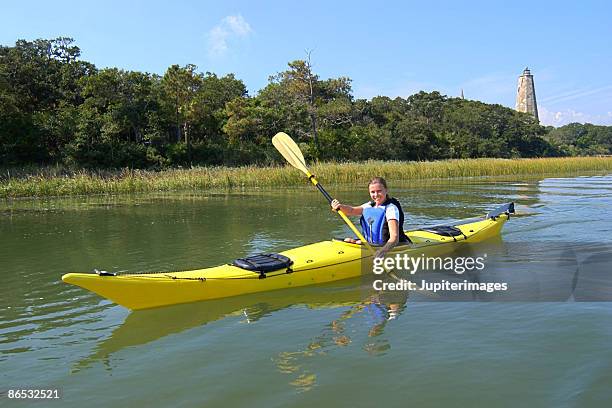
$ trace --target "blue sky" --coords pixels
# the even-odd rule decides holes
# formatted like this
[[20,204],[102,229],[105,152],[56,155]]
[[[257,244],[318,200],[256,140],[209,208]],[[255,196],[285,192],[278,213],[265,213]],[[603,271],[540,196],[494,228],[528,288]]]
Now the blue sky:
[[12,45],[18,39],[73,37],[82,51],[82,58],[100,67],[116,67],[162,74],[169,65],[193,63],[203,72],[210,71],[219,75],[233,73],[245,82],[251,95],[266,85],[269,76],[286,68],[287,62],[305,57],[306,50],[311,50],[314,69],[323,78],[345,76],[351,77],[355,97],[368,99],[377,95],[406,97],[420,90],[437,90],[449,96],[458,96],[463,88],[466,98],[514,107],[518,76],[527,65],[534,75],[540,118],[543,124],[557,126],[576,121],[612,125],[612,3],[592,1],[574,2],[544,1],[519,2],[499,1],[433,1],[429,2],[399,1],[376,2],[317,0],[306,2],[274,1],[139,1],[73,2],[55,1],[4,2],[1,13],[0,45]]

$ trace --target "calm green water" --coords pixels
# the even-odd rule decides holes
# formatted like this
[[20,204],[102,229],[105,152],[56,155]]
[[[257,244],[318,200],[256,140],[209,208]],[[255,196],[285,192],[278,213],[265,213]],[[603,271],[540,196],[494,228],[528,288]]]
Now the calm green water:
[[[377,404],[393,406],[607,406],[612,398],[612,304],[608,301],[538,301],[476,302],[405,301],[391,319],[384,318],[356,281],[135,312],[128,311],[82,289],[63,284],[59,277],[66,272],[99,269],[134,272],[184,270],[224,263],[235,258],[264,251],[277,251],[349,233],[339,218],[327,209],[325,202],[315,190],[306,188],[286,191],[253,191],[227,194],[106,197],[7,202],[0,205],[0,389],[60,387],[64,396],[56,405],[98,407],[112,404],[138,406],[310,406],[314,404],[370,406]],[[500,202],[515,201],[520,215],[507,222],[497,247],[506,277],[519,281],[527,266],[540,264],[541,275],[530,275],[526,288],[538,282],[541,293],[563,268],[581,263],[582,246],[575,248],[575,259],[569,263],[541,262],[540,255],[548,253],[539,243],[578,243],[589,248],[612,243],[612,176],[512,179],[480,179],[392,186],[393,194],[401,200],[407,213],[406,228],[480,215]],[[329,188],[345,202],[360,203],[368,199],[364,186]],[[2,397],[3,404],[25,405]],[[515,243],[534,243],[521,251]],[[573,285],[585,291],[583,278]]]

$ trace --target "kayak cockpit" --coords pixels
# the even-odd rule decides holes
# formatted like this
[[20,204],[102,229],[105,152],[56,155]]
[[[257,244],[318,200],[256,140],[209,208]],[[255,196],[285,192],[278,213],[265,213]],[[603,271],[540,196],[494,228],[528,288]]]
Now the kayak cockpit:
[[261,279],[265,278],[267,272],[276,271],[286,269],[286,273],[292,273],[291,267],[294,262],[289,257],[276,253],[269,253],[267,254],[259,254],[237,259],[232,262],[232,265],[259,274],[259,278]]

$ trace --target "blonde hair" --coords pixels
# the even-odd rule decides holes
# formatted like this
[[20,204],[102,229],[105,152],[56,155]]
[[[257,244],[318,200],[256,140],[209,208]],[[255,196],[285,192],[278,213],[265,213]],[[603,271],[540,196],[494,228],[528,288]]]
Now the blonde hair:
[[388,190],[387,184],[385,179],[381,177],[375,177],[371,179],[368,184],[368,187],[373,184],[379,183],[379,184],[383,185],[384,188]]

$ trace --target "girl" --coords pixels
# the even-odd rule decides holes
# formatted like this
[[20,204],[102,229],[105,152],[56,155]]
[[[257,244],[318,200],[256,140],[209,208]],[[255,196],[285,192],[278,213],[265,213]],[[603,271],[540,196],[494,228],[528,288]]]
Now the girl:
[[[372,244],[381,246],[376,252],[375,257],[384,257],[387,252],[401,242],[410,242],[403,230],[404,215],[399,201],[389,196],[386,181],[381,177],[376,177],[369,181],[368,188],[370,196],[372,201],[365,203],[357,207],[342,204],[337,200],[332,200],[331,205],[334,210],[340,210],[348,215],[361,216],[361,224],[364,237]],[[359,244],[362,242],[347,237],[345,241]]]

